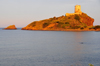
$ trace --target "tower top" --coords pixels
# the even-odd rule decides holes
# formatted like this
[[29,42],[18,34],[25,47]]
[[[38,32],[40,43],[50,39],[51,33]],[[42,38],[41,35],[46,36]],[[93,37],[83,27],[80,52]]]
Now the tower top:
[[81,5],[75,5],[75,12],[73,13],[66,13],[65,16],[68,16],[78,14],[82,14],[81,7]]
[[82,13],[81,9],[81,5],[76,5],[75,8],[75,13],[77,13],[81,14]]

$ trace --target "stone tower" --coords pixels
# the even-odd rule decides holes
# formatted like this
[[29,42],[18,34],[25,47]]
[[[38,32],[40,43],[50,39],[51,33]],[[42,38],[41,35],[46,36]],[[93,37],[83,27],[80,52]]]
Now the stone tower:
[[82,14],[81,7],[80,5],[76,5],[75,8],[75,12],[73,13],[66,13],[65,16],[68,16],[78,14]]
[[81,6],[80,5],[76,5],[75,8],[75,13],[77,13],[81,14],[82,13],[81,8]]

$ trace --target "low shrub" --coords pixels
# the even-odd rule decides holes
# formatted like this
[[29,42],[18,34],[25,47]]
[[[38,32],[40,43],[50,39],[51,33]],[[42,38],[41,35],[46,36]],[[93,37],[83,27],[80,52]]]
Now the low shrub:
[[79,22],[80,18],[79,15],[75,15],[74,19],[78,20]]
[[67,18],[70,19],[70,17]]
[[82,26],[80,29],[84,29]]
[[59,21],[55,22],[58,23],[59,23]]
[[43,26],[44,29],[46,27],[50,24],[48,23],[44,23]]
[[65,22],[65,24],[69,24],[69,22]]
[[81,28],[80,26],[71,26],[72,29],[76,29]]
[[65,29],[66,26],[62,25],[64,26],[61,27]]
[[100,25],[98,25],[93,28],[95,29],[100,29]]
[[85,24],[84,28],[88,27],[86,26]]
[[61,28],[64,23],[63,22],[59,22],[57,26],[57,27]]
[[32,27],[36,26],[36,22],[32,22],[29,26],[33,26]]
[[62,28],[66,29],[65,28],[70,26],[70,24],[64,24],[63,23]]
[[95,66],[93,64],[89,64],[89,66]]

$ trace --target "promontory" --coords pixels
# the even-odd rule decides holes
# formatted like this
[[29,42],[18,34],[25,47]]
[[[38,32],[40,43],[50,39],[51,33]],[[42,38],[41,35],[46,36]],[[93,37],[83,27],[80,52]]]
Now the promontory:
[[58,30],[59,32],[59,30],[63,31],[78,30],[94,30],[90,28],[94,27],[93,26],[94,19],[89,16],[85,13],[84,14],[81,10],[81,6],[80,5],[76,5],[75,8],[75,12],[73,13],[66,13],[64,16],[56,17],[51,18],[38,21],[35,21],[31,23],[25,27],[22,28],[22,30]]

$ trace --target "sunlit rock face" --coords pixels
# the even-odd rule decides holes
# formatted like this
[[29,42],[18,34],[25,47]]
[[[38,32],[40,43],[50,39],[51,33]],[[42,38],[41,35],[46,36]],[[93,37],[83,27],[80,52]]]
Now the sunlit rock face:
[[3,29],[10,29],[8,30],[12,29],[10,30],[14,29],[18,29],[14,26],[16,25],[11,25],[6,28]]
[[95,20],[86,14],[84,13],[80,14],[82,15],[81,18],[80,22],[81,20],[81,22],[86,24],[88,26],[93,26],[94,21]]

